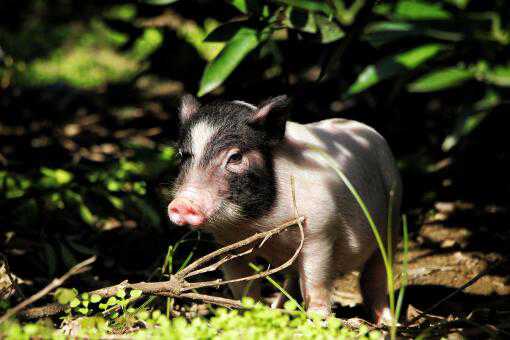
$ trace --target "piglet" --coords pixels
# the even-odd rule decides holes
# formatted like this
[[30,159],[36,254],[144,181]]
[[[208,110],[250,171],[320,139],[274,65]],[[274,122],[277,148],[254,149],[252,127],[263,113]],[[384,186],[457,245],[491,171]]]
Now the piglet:
[[[266,101],[257,106],[241,101],[218,102],[202,106],[193,96],[187,95],[182,98],[179,114],[181,125],[179,148],[181,167],[174,189],[174,198],[168,207],[169,218],[173,223],[201,229],[211,233],[219,244],[231,243],[295,218],[290,177],[294,177],[298,212],[306,218],[304,225],[305,241],[299,257],[286,273],[285,288],[291,291],[299,286],[307,310],[326,316],[331,313],[331,299],[334,279],[342,274],[353,271],[360,271],[360,288],[365,303],[378,323],[391,321],[387,300],[386,272],[376,242],[366,218],[354,197],[322,154],[326,153],[335,160],[338,168],[348,177],[363,199],[385,242],[388,228],[391,227],[393,250],[398,236],[401,196],[401,180],[392,154],[384,138],[373,129],[359,122],[343,119],[330,119],[304,125],[288,121],[288,100],[286,96],[279,96]],[[242,257],[227,263],[223,269],[226,280],[253,274],[248,264],[255,256],[267,260],[274,268],[290,258],[301,240],[299,232],[294,228],[272,238],[249,257]],[[245,293],[246,283],[237,283],[230,286],[233,295],[238,299]],[[253,281],[247,294],[256,299],[260,298],[260,284]],[[387,226],[390,197],[393,193],[392,226]]]

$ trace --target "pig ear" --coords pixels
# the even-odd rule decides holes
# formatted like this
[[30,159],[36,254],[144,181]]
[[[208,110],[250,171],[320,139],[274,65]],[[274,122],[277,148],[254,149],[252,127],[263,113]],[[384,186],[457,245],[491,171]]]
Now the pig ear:
[[181,101],[179,111],[179,118],[182,124],[189,120],[192,116],[198,112],[200,105],[197,99],[193,96],[189,94],[185,94],[181,99]]
[[288,115],[289,98],[285,95],[281,95],[267,100],[260,104],[257,110],[253,111],[250,121],[251,123],[262,127],[269,134],[269,138],[276,142],[282,139],[285,133],[285,127]]

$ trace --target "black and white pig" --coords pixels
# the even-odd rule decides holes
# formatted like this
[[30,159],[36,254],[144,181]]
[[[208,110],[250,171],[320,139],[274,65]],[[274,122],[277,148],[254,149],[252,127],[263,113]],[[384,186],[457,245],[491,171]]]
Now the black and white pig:
[[[384,138],[373,129],[359,122],[342,119],[330,119],[304,125],[288,121],[287,96],[279,96],[268,100],[257,106],[240,101],[220,102],[202,106],[193,96],[187,95],[182,98],[179,115],[181,123],[180,142],[181,169],[175,185],[173,201],[168,205],[168,214],[173,223],[202,229],[211,233],[220,244],[231,243],[295,218],[290,179],[294,177],[298,212],[305,217],[304,227],[305,239],[301,253],[287,274],[285,285],[287,289],[297,288],[297,279],[307,310],[326,316],[330,313],[333,281],[338,275],[352,271],[360,271],[360,285],[363,298],[377,322],[388,322],[391,318],[388,307],[385,268],[374,237],[366,218],[354,197],[323,156],[312,148],[320,148],[334,159],[362,197],[383,237],[387,235],[387,216],[391,189],[394,193],[393,206],[393,241],[397,239],[401,201],[401,180],[392,154]],[[275,267],[289,259],[299,244],[300,234],[296,228],[284,232],[271,239],[253,255],[265,259]],[[247,264],[254,258],[242,258],[227,263],[223,275],[228,279],[254,274]],[[241,298],[246,283],[237,283],[230,286],[235,298]],[[260,284],[253,284],[248,294],[256,299],[260,297]]]

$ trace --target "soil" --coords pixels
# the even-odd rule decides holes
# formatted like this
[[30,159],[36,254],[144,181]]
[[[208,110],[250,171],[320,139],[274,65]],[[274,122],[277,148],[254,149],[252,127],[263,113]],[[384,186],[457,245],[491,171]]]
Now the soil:
[[[508,261],[510,250],[510,229],[507,224],[508,209],[496,206],[477,206],[471,203],[461,202],[442,202],[435,204],[434,212],[427,216],[419,228],[411,228],[417,231],[410,234],[409,250],[408,283],[405,292],[403,315],[410,319],[417,315],[418,311],[428,311],[428,317],[419,320],[428,324],[434,320],[452,325],[441,331],[475,337],[483,334],[493,336],[502,335],[509,336],[510,326],[510,266]],[[335,287],[336,315],[341,318],[360,317],[369,317],[361,304],[361,298],[358,291],[357,273],[353,273],[337,281]],[[397,256],[397,273],[401,273],[404,254],[400,243]],[[457,290],[482,272],[486,272],[478,280],[462,290]],[[429,312],[429,308],[453,292],[457,293]],[[469,321],[459,327],[459,321]]]

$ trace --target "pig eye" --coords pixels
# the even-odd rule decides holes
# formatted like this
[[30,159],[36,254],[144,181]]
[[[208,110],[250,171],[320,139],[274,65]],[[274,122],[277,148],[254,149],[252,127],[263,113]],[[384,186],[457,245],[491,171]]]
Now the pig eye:
[[191,156],[192,155],[188,152],[184,151],[180,149],[179,148],[177,155],[179,162],[182,163],[189,159]]
[[236,152],[230,156],[228,160],[228,164],[237,164],[241,162],[243,157],[241,153],[240,152]]

